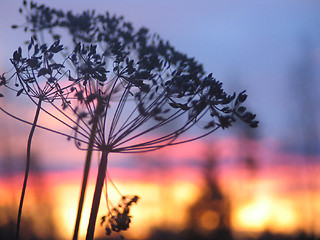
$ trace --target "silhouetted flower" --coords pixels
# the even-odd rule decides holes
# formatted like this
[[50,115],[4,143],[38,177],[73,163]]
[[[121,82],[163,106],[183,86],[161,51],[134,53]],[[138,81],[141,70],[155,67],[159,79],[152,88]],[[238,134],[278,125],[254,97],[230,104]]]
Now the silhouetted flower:
[[130,208],[134,202],[136,204],[139,198],[138,196],[122,196],[121,200],[117,207],[113,207],[105,217],[104,215],[101,219],[101,224],[102,226],[105,222],[106,224],[106,234],[109,235],[113,232],[111,231],[119,232],[123,230],[127,230],[129,228],[129,224],[131,223]]
[[[16,96],[27,95],[31,101],[37,105],[37,107],[32,125],[27,142],[27,149],[26,166],[24,179],[18,212],[16,238],[19,239],[20,223],[25,193],[27,185],[31,159],[31,144],[34,132],[37,124],[41,109],[52,117],[56,118],[53,114],[48,112],[43,106],[43,102],[52,103],[58,99],[65,103],[67,94],[66,92],[70,85],[63,87],[60,86],[59,81],[65,76],[61,71],[64,66],[65,65],[56,63],[54,59],[54,54],[59,52],[64,48],[59,44],[59,40],[55,42],[48,48],[46,44],[40,45],[34,43],[34,39],[32,37],[28,47],[28,57],[23,56],[21,46],[13,54],[13,56],[10,60],[14,67],[14,73],[7,79],[3,73],[1,76],[0,86],[4,86],[16,92]],[[24,121],[15,116],[13,117],[19,120]],[[30,50],[33,49],[33,54],[31,55]],[[0,107],[1,110],[7,113],[5,110]],[[1,93],[0,96],[4,96]]]
[[[201,135],[189,140],[179,141],[178,137],[191,128],[198,122],[211,117],[204,126],[207,132],[202,135],[205,136],[219,128],[229,128],[238,117],[252,127],[256,127],[258,122],[254,120],[256,116],[246,111],[242,104],[246,99],[246,94],[242,91],[237,97],[236,94],[229,95],[222,90],[222,83],[213,78],[212,74],[206,75],[202,66],[193,59],[177,51],[168,43],[155,34],[149,34],[148,29],[142,28],[137,31],[133,28],[132,24],[124,21],[123,17],[112,16],[108,13],[96,15],[94,11],[86,11],[80,14],[74,14],[70,11],[66,12],[54,9],[33,2],[24,4],[26,16],[25,30],[31,31],[36,39],[41,34],[49,34],[55,39],[65,39],[69,36],[74,43],[75,50],[70,58],[77,71],[78,76],[82,81],[78,88],[73,88],[79,101],[79,105],[72,110],[80,112],[81,121],[85,118],[91,123],[99,98],[101,111],[99,128],[95,146],[98,148],[107,145],[112,152],[139,152],[153,150],[165,146],[198,139]],[[170,133],[149,141],[145,141],[145,135],[150,135],[159,132],[159,129],[174,121],[179,122],[181,126]],[[58,35],[59,29],[67,30],[70,34]],[[106,108],[112,106],[117,111],[112,115]],[[77,134],[84,135],[83,129],[76,127]],[[112,123],[107,133],[105,125],[108,121]],[[114,99],[119,99],[118,105]],[[132,112],[126,115],[122,112]],[[132,104],[132,99],[137,105]],[[89,124],[82,121],[83,125]]]
[[[97,14],[93,11],[88,11],[75,15],[71,11],[65,12],[31,2],[24,1],[21,12],[26,14],[26,22],[22,27],[33,34],[28,46],[29,51],[33,48],[33,55],[24,58],[20,47],[13,55],[12,61],[17,78],[16,87],[21,87],[16,94],[27,94],[33,102],[35,97],[51,103],[63,118],[63,120],[42,108],[47,114],[73,130],[73,134],[47,129],[75,140],[77,148],[84,150],[88,153],[85,165],[83,185],[80,202],[83,200],[91,159],[91,151],[102,151],[87,235],[89,239],[93,238],[95,222],[107,169],[108,154],[113,152],[124,153],[152,151],[166,146],[184,143],[204,137],[220,128],[224,129],[230,127],[238,118],[252,127],[257,127],[258,123],[255,119],[255,115],[247,111],[243,105],[247,96],[244,91],[239,94],[234,93],[230,95],[223,90],[222,83],[215,79],[212,74],[206,74],[202,66],[193,59],[175,50],[175,48],[155,34],[150,34],[146,28],[135,29],[121,17]],[[104,219],[108,218],[107,233],[128,229],[130,221],[129,210],[131,205],[139,199],[135,196],[131,198],[123,197],[118,207],[112,209]],[[196,126],[201,126],[202,133],[190,138],[180,138]],[[50,34],[54,42],[49,48],[46,43],[41,43],[41,35]],[[63,47],[59,42],[67,42],[69,36],[74,44],[70,47]],[[8,80],[2,74],[0,85],[8,86]],[[177,127],[173,129],[166,127],[172,123],[178,123]],[[66,31],[70,34],[57,34],[60,30]],[[79,214],[81,215],[82,204],[79,202]],[[60,100],[60,108],[55,103],[56,99]],[[44,83],[40,86],[40,79],[44,79]],[[59,56],[62,61],[53,60]]]

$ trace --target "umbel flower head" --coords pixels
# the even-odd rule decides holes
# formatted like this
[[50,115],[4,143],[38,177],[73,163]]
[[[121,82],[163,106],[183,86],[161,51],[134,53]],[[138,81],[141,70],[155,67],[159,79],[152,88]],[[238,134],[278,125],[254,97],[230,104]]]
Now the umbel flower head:
[[[17,95],[26,94],[32,99],[41,97],[50,102],[63,118],[62,120],[52,113],[43,108],[45,112],[72,130],[72,135],[55,131],[74,139],[77,147],[89,152],[95,150],[102,152],[90,218],[87,239],[92,239],[102,189],[106,174],[108,153],[127,153],[152,151],[166,146],[184,143],[207,136],[220,128],[227,129],[238,119],[253,127],[259,126],[255,115],[248,111],[244,105],[247,96],[245,92],[229,94],[224,91],[221,83],[210,74],[205,73],[201,64],[186,55],[179,52],[172,46],[155,34],[150,34],[146,28],[135,29],[121,17],[99,14],[87,11],[79,15],[54,9],[31,2],[24,1],[22,12],[26,15],[26,22],[22,27],[33,34],[27,50],[33,49],[33,54],[23,59],[20,48],[14,53],[12,61],[18,81],[16,87],[23,87],[17,91]],[[138,198],[124,198],[118,208],[113,208],[104,220],[108,219],[106,229],[108,233],[127,229],[130,223],[129,208]],[[198,135],[187,138],[186,133],[195,127],[201,127]],[[88,174],[90,162],[87,158],[84,176]],[[8,86],[7,81],[2,74],[0,84]],[[48,36],[53,38],[47,42],[41,42]],[[40,79],[45,79],[45,85],[40,85]],[[71,46],[62,46],[67,42],[72,42]],[[53,42],[50,47],[46,47],[49,41]],[[57,97],[60,105],[55,104]],[[86,179],[83,184],[85,190]]]
[[[238,118],[252,127],[256,127],[258,123],[255,119],[255,115],[247,111],[243,104],[246,99],[246,95],[244,91],[237,95],[225,93],[220,82],[215,79],[212,74],[205,74],[202,66],[193,59],[177,51],[169,44],[156,35],[151,35],[145,27],[135,31],[131,23],[125,22],[122,17],[111,16],[107,13],[103,15],[87,11],[80,14],[74,14],[70,11],[64,12],[31,2],[28,5],[25,1],[24,10],[27,14],[25,28],[34,34],[34,38],[39,39],[39,35],[48,33],[55,39],[66,39],[57,33],[64,29],[69,33],[62,36],[70,36],[75,49],[69,59],[77,73],[78,84],[70,89],[78,100],[77,105],[69,106],[78,118],[77,122],[81,127],[75,125],[75,136],[80,139],[88,130],[96,112],[99,111],[99,122],[95,145],[97,149],[107,147],[112,152],[140,152],[152,150],[165,146],[193,140],[209,134],[219,128],[229,128]],[[206,132],[199,136],[189,139],[179,140],[181,135],[192,128],[199,120]],[[158,135],[168,125],[177,121],[180,126],[162,136]],[[78,141],[77,146],[81,147]]]
[[[59,40],[54,42],[49,48],[46,44],[39,46],[39,44],[35,44],[32,37],[28,47],[28,56],[24,57],[20,46],[13,54],[13,56],[10,60],[14,68],[14,73],[7,80],[3,74],[1,84],[4,85],[12,90],[17,92],[17,96],[24,94],[28,96],[31,100],[42,99],[43,101],[52,102],[56,99],[65,99],[65,94],[64,90],[69,88],[70,84],[67,86],[61,87],[59,83],[65,74],[62,70],[65,66],[61,63],[57,63],[54,58],[55,54],[63,50],[63,46],[61,45]],[[14,86],[9,82],[14,80]]]
[[[74,120],[62,111],[70,102],[74,98],[70,95],[72,87],[78,83],[73,77],[72,79],[70,70],[64,70],[68,57],[62,59],[59,55],[62,51],[64,47],[59,40],[56,41],[49,46],[45,43],[41,44],[37,43],[32,37],[28,45],[27,54],[24,54],[22,48],[20,47],[14,52],[12,57],[10,60],[13,66],[13,71],[1,75],[0,80],[0,86],[5,87],[16,93],[16,96],[26,96],[32,102],[37,105],[39,109],[66,126],[73,129],[73,125],[68,124],[76,124],[76,121]],[[56,130],[46,127],[37,125],[38,127],[67,136],[72,137],[65,133],[54,131]],[[32,124],[24,120],[14,116],[18,120],[31,124]],[[49,106],[56,112],[47,110]],[[57,111],[61,115],[62,119],[57,116]],[[1,108],[2,111],[12,116],[5,110]],[[44,105],[43,103],[48,103],[49,105]],[[71,77],[72,81],[67,80]],[[1,94],[1,98],[5,95]]]
[[[207,135],[220,127],[225,128],[230,127],[237,117],[254,127],[257,123],[254,119],[254,115],[246,111],[242,104],[246,98],[245,91],[239,94],[227,95],[222,89],[222,84],[213,78],[211,74],[205,76],[199,73],[185,62],[181,65],[171,64],[163,60],[162,70],[154,69],[147,70],[145,66],[139,62],[135,63],[128,58],[122,62],[113,62],[113,69],[110,71],[105,68],[105,56],[97,54],[95,45],[86,46],[78,43],[73,54],[70,58],[78,70],[78,84],[72,86],[70,92],[73,92],[76,99],[75,107],[68,105],[78,117],[78,127],[74,129],[77,136],[84,135],[83,129],[89,128],[95,114],[99,111],[98,133],[95,140],[95,145],[98,149],[107,146],[110,152],[138,152],[154,150],[164,146],[180,143],[178,137],[190,129],[200,120],[210,116],[204,127],[208,131],[202,135]],[[151,138],[148,136],[158,136],[161,128],[166,125],[179,119],[179,127],[161,136]],[[190,141],[193,139],[183,140]]]

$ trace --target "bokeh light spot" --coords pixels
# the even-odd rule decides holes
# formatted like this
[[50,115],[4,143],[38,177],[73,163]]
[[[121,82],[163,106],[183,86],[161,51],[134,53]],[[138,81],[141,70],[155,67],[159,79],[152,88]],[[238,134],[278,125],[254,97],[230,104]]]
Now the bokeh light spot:
[[210,210],[206,210],[201,216],[200,221],[200,225],[202,229],[207,231],[211,231],[215,229],[219,226],[220,221],[218,213],[215,213],[217,212]]

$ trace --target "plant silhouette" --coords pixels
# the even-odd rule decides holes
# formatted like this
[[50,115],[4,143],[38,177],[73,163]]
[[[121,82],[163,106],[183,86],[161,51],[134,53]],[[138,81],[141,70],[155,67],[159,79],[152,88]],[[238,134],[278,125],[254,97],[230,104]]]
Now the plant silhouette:
[[[244,91],[230,95],[223,90],[222,83],[216,80],[212,74],[206,74],[201,64],[186,55],[179,52],[156,34],[150,34],[146,28],[134,29],[131,23],[125,22],[123,17],[97,14],[93,11],[87,11],[80,14],[53,9],[36,3],[24,1],[21,11],[26,17],[26,23],[13,28],[23,27],[25,31],[30,31],[32,37],[28,44],[28,50],[33,49],[35,53],[30,57],[23,58],[21,47],[13,55],[14,74],[24,87],[20,91],[10,86],[11,81],[7,81],[5,75],[2,75],[2,85],[6,86],[20,94],[27,94],[32,101],[36,103],[33,97],[38,97],[39,101],[36,115],[41,110],[72,130],[72,134],[37,125],[36,119],[32,124],[33,128],[38,127],[66,136],[74,141],[77,148],[87,151],[77,215],[73,239],[77,239],[86,188],[91,161],[92,151],[101,152],[86,239],[93,239],[95,227],[102,191],[106,178],[108,158],[110,153],[136,153],[152,151],[163,147],[192,141],[207,136],[220,128],[224,129],[230,127],[238,118],[252,127],[257,127],[258,123],[255,119],[255,115],[247,111],[244,105],[247,95]],[[113,231],[127,230],[130,222],[130,207],[139,200],[137,196],[122,196],[119,207],[111,209],[102,221],[107,223],[106,230],[108,235]],[[45,78],[50,90],[33,95],[32,86],[40,86],[41,78]],[[198,126],[203,132],[189,138],[184,137],[186,132]],[[58,114],[39,104],[46,99]],[[179,123],[178,128],[162,130],[168,125],[175,122]],[[71,45],[63,46],[63,42],[69,43],[71,39]]]
[[[34,41],[32,38],[28,48],[28,57],[23,57],[21,46],[13,54],[13,56],[10,60],[14,68],[14,74],[7,79],[3,73],[1,79],[0,86],[3,85],[16,92],[16,96],[25,95],[37,106],[31,129],[28,137],[25,175],[22,190],[17,221],[16,239],[19,238],[21,215],[22,215],[22,210],[27,184],[31,161],[31,148],[32,140],[42,106],[43,102],[52,102],[57,99],[66,99],[63,95],[64,88],[60,87],[59,82],[63,76],[60,71],[63,66],[62,64],[58,64],[53,60],[54,54],[62,50],[62,45],[59,45],[59,41],[57,41],[48,48],[43,44],[39,49],[38,45],[34,45]],[[32,48],[34,54],[29,54]],[[12,81],[14,81],[14,86],[10,86]]]

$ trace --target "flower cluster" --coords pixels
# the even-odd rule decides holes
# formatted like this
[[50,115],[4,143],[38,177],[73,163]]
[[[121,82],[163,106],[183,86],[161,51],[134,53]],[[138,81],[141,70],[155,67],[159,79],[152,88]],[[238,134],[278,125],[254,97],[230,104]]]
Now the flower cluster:
[[[90,50],[82,48],[81,57],[84,61],[82,65],[77,68],[81,70],[83,80],[99,81],[99,85],[107,85],[108,94],[101,90],[90,94],[96,96],[98,92],[102,93],[106,96],[121,92],[126,93],[118,97],[126,102],[130,94],[134,99],[140,116],[138,123],[136,118],[131,118],[133,125],[128,124],[118,128],[122,134],[117,134],[120,138],[110,135],[108,139],[113,139],[114,151],[141,151],[146,146],[149,151],[162,146],[160,139],[143,146],[139,145],[128,146],[129,141],[136,140],[136,136],[128,137],[142,122],[153,120],[159,121],[153,127],[145,132],[150,132],[171,122],[184,117],[184,124],[177,130],[166,136],[161,138],[166,145],[176,142],[177,136],[190,129],[195,123],[208,114],[212,117],[204,126],[205,129],[214,130],[219,127],[224,128],[230,127],[237,117],[252,127],[256,127],[258,123],[255,119],[255,115],[247,111],[242,104],[246,98],[245,92],[229,95],[223,91],[221,82],[217,81],[212,74],[206,75],[201,64],[197,63],[194,59],[177,51],[168,42],[163,40],[156,34],[151,35],[145,27],[135,31],[131,23],[124,21],[123,17],[111,16],[107,14],[97,14],[93,11],[86,11],[81,14],[74,14],[70,11],[66,12],[50,8],[31,2],[29,7],[25,2],[25,11],[28,11],[26,26],[37,39],[37,34],[47,31],[54,39],[63,39],[64,36],[57,34],[61,29],[67,30],[74,44],[80,49],[79,42],[90,45]],[[118,85],[114,86],[110,79],[116,79]],[[121,103],[118,114],[120,114],[125,104]],[[107,76],[111,72],[114,77]],[[107,65],[111,60],[112,64]],[[113,86],[114,91],[110,92]]]
[[[15,69],[14,74],[8,78],[7,80],[3,74],[1,84],[6,86],[17,92],[17,96],[23,94],[27,95],[32,99],[37,98],[41,98],[45,101],[54,101],[54,99],[64,94],[59,82],[64,77],[64,73],[61,71],[65,65],[55,62],[54,55],[63,50],[63,47],[58,40],[49,47],[45,44],[39,46],[39,44],[35,44],[32,37],[28,47],[28,57],[23,56],[22,49],[20,46],[14,53],[10,60]],[[14,88],[9,85],[9,81],[15,81]]]
[[102,216],[101,220],[101,224],[102,226],[105,222],[106,224],[105,231],[106,229],[106,234],[109,235],[114,231],[115,232],[119,232],[123,230],[127,230],[129,227],[130,222],[131,224],[130,208],[134,202],[136,204],[140,197],[136,196],[122,196],[121,200],[117,207],[113,207],[106,216]]

